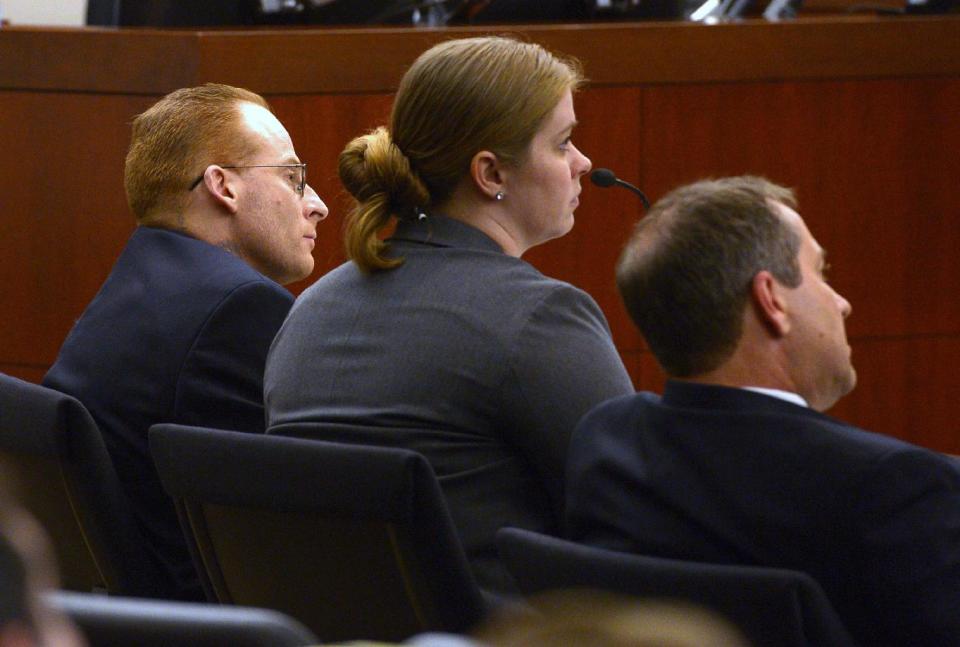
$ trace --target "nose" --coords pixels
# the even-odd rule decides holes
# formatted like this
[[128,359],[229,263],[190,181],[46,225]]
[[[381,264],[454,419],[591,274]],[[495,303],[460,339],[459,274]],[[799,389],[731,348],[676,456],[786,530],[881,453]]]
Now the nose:
[[325,219],[329,213],[328,208],[315,191],[310,185],[306,185],[304,192],[303,203],[303,214],[306,219],[316,218],[317,222]]
[[590,171],[592,167],[592,161],[579,150],[576,146],[571,143],[574,153],[574,159],[572,167],[573,167],[576,178],[584,175]]

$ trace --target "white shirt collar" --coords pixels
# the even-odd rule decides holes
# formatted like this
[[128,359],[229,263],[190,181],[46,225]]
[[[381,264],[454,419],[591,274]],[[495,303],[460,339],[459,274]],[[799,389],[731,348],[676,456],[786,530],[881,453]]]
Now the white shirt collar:
[[760,387],[753,387],[750,386],[741,388],[784,400],[801,406],[809,408],[809,405],[803,397],[795,393],[782,390]]

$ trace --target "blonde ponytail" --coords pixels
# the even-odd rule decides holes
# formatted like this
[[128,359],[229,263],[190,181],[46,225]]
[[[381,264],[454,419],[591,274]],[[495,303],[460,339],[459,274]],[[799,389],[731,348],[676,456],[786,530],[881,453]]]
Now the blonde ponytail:
[[429,192],[412,169],[407,158],[393,142],[386,128],[380,127],[370,133],[353,139],[339,155],[338,168],[341,181],[358,202],[346,218],[345,246],[348,257],[366,272],[390,269],[402,263],[402,259],[386,257],[387,246],[379,237],[380,231],[389,224],[392,216],[403,218],[412,216],[416,210],[426,208],[430,201]]

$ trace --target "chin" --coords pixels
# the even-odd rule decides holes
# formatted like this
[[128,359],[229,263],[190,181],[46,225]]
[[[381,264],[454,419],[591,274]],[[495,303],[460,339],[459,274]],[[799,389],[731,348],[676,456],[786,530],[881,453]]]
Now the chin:
[[848,381],[847,384],[847,389],[844,395],[848,394],[853,391],[857,384],[858,378],[856,370],[851,366],[850,368]]
[[312,272],[314,265],[312,257],[310,257],[310,262],[297,266],[295,265],[287,266],[282,273],[278,272],[278,276],[272,278],[281,285],[288,285],[307,278]]
[[300,269],[294,281],[297,281],[305,279],[310,276],[314,268],[314,262],[311,256],[311,260],[309,264],[304,264]]
[[857,384],[857,376],[855,371],[851,366],[848,371],[844,376],[839,376],[829,397],[827,406],[821,408],[817,407],[821,412],[832,407],[840,400],[852,392]]

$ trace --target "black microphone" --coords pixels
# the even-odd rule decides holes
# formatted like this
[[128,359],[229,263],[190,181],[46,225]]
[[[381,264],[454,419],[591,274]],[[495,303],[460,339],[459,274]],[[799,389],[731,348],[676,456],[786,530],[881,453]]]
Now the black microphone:
[[618,185],[626,188],[637,194],[640,198],[646,211],[651,207],[649,201],[645,195],[640,189],[633,185],[616,177],[616,176],[611,170],[604,168],[598,168],[591,173],[590,178],[593,183],[599,187],[606,188],[614,185]]

